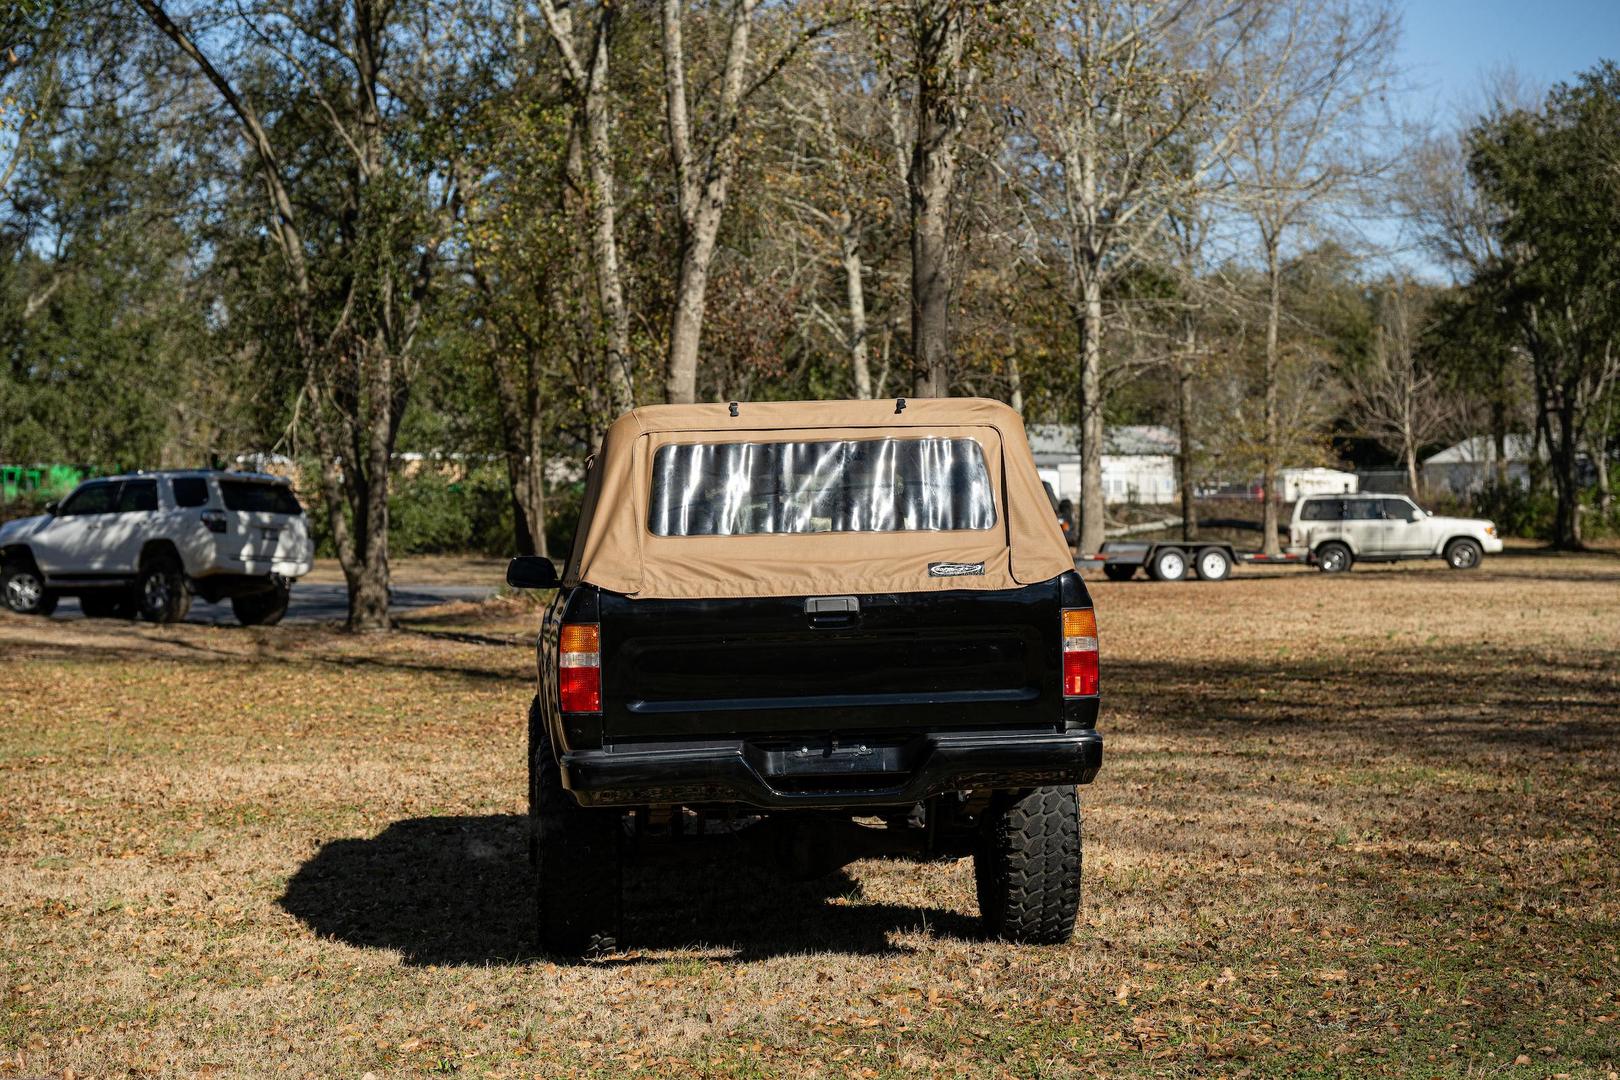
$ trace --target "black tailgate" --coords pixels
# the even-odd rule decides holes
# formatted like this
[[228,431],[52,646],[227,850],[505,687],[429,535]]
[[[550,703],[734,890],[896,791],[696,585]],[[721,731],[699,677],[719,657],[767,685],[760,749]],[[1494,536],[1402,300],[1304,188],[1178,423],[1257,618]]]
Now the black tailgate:
[[608,741],[787,734],[872,733],[930,729],[1052,726],[1060,715],[1060,585],[1056,580],[1013,590],[705,600],[633,600],[605,592],[600,598],[604,699],[603,734]]

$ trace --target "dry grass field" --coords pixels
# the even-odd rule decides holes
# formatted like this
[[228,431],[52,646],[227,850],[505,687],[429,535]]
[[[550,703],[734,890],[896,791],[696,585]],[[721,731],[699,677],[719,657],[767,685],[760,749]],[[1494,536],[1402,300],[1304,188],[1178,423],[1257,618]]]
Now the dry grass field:
[[73,1076],[780,1076],[1353,1075],[1613,1077],[1620,1066],[1620,555],[1558,557],[1519,552],[1465,575],[1434,566],[1363,568],[1335,580],[1301,570],[1242,571],[1228,584],[1095,583],[1104,654],[1106,766],[1086,791],[1086,897],[1076,941],[1060,949],[1016,948],[976,938],[970,865],[867,860],[816,884],[789,884],[757,869],[743,840],[705,840],[641,854],[628,877],[633,951],[574,965],[534,957],[523,838],[523,714],[530,692],[532,612],[501,604],[439,610],[384,638],[353,638],[327,628],[172,628],[0,618],[0,1077]]

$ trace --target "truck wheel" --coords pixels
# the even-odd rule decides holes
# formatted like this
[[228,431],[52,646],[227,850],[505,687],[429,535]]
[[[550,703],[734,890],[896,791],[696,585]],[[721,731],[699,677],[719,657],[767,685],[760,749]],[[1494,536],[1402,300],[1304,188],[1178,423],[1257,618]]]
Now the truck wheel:
[[1464,538],[1451,541],[1444,550],[1444,557],[1450,567],[1457,570],[1468,570],[1477,568],[1482,561],[1483,551],[1480,545],[1474,540]]
[[1108,580],[1115,581],[1126,581],[1133,577],[1136,569],[1135,565],[1104,564],[1103,571]]
[[148,559],[139,572],[136,584],[136,601],[140,616],[147,621],[162,624],[176,623],[184,619],[189,610],[191,597],[182,568],[171,555],[161,554]]
[[1204,581],[1222,581],[1231,575],[1232,563],[1225,550],[1217,547],[1208,547],[1198,553],[1196,563],[1197,574]]
[[290,598],[290,583],[284,580],[275,582],[271,589],[231,598],[232,609],[239,623],[244,626],[273,626],[280,622],[287,610]]
[[974,861],[978,900],[985,930],[990,936],[1027,944],[1062,944],[1071,938],[1080,904],[1082,876],[1082,835],[1076,788],[1053,786],[997,797],[985,816]]
[[135,615],[135,605],[130,595],[122,589],[109,589],[96,592],[83,594],[79,598],[80,607],[86,618],[97,619],[129,619]]
[[620,940],[622,919],[621,857],[623,838],[621,815],[614,811],[580,807],[564,786],[537,699],[530,712],[530,831],[536,882],[536,906],[540,949],[556,955],[577,956],[612,951]]
[[57,596],[46,589],[41,574],[32,562],[13,561],[6,563],[0,574],[0,590],[3,590],[6,607],[15,613],[34,615],[50,615],[57,605]]
[[1183,579],[1187,572],[1187,559],[1185,554],[1180,548],[1169,547],[1159,549],[1149,565],[1150,576],[1159,581],[1178,581]]
[[1319,570],[1324,573],[1339,573],[1349,570],[1353,562],[1352,554],[1346,545],[1335,542],[1323,544],[1316,552],[1316,558]]

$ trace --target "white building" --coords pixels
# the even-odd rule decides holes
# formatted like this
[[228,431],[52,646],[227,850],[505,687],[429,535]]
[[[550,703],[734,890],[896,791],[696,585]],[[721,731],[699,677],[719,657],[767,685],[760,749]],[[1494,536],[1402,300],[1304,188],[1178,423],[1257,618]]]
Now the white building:
[[1282,498],[1284,503],[1292,503],[1305,496],[1356,493],[1359,489],[1359,477],[1354,473],[1330,468],[1314,467],[1310,468],[1284,468],[1279,470],[1278,477],[1283,489]]
[[[1179,444],[1174,432],[1166,426],[1116,426],[1105,429],[1102,470],[1105,503],[1168,504],[1177,500],[1175,472]],[[1081,492],[1079,429],[1076,425],[1030,424],[1027,430],[1041,478],[1050,484],[1060,499],[1068,499],[1079,505]]]
[[[1494,440],[1490,436],[1481,435],[1472,437],[1424,459],[1421,470],[1423,484],[1430,491],[1444,491],[1458,496],[1476,493],[1495,479],[1497,456]],[[1510,484],[1528,486],[1530,466],[1535,457],[1535,440],[1531,435],[1513,434],[1505,438],[1505,456],[1507,479]],[[1543,448],[1540,457],[1545,462],[1548,456]]]

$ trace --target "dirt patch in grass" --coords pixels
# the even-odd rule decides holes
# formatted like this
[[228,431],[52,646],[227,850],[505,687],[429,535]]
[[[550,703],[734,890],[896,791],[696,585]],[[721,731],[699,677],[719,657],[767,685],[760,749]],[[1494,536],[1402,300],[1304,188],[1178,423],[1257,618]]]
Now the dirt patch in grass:
[[515,601],[431,611],[392,636],[354,637],[321,628],[158,627],[0,618],[0,1075],[383,1075],[1044,1076],[1081,1074],[1610,1075],[1620,1050],[1620,559],[1522,554],[1461,575],[1435,567],[1361,568],[1336,580],[1301,571],[1241,572],[1226,584],[1094,583],[1104,650],[1106,767],[1082,796],[1087,832],[1085,902],[1078,937],[1066,948],[1024,950],[978,939],[970,864],[868,860],[809,885],[773,877],[746,834],[644,850],[628,874],[632,952],[564,966],[534,957],[523,814],[523,714],[531,692],[534,613]]

